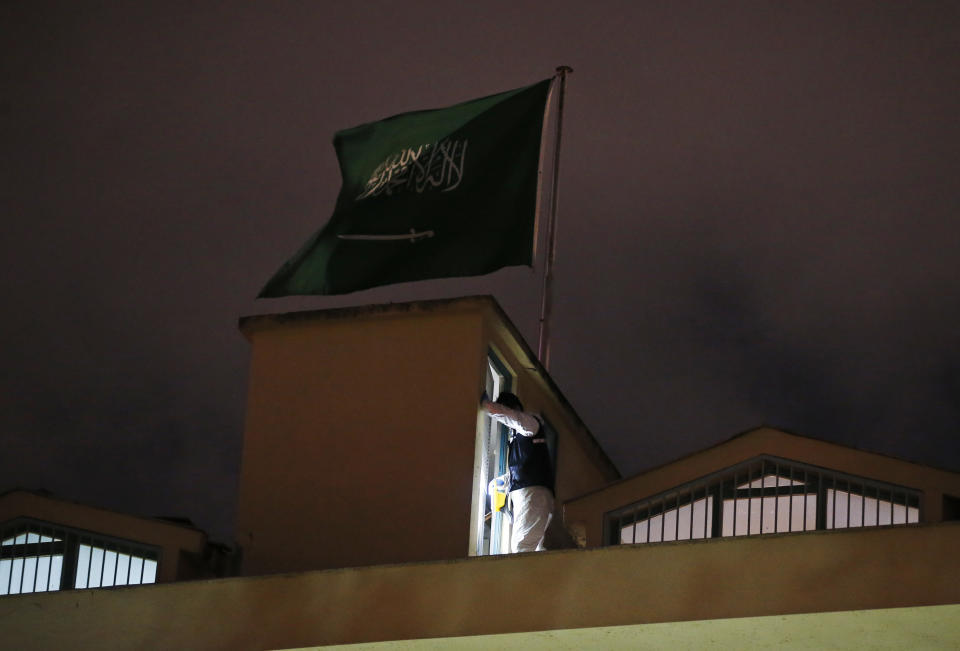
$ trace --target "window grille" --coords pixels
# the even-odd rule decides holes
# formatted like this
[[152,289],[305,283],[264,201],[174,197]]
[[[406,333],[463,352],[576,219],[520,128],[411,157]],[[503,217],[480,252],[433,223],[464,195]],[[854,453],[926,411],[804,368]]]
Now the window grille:
[[604,539],[610,544],[628,544],[831,529],[909,524],[920,521],[920,491],[774,457],[762,456],[613,511],[606,514]]
[[155,583],[159,558],[158,548],[26,518],[22,518],[0,525],[0,595],[9,595],[51,591]]

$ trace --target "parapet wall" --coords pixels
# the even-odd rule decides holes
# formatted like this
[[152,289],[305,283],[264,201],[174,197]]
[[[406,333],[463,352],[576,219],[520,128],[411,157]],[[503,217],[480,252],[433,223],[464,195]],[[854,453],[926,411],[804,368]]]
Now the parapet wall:
[[[755,616],[937,605],[960,603],[960,565],[953,560],[960,545],[960,524],[947,523],[861,530],[846,530],[575,550],[193,582],[127,588],[35,594],[0,599],[0,647],[22,650],[60,648],[104,650],[138,648],[243,649],[285,648],[348,643],[536,631]],[[498,596],[520,594],[539,607],[528,609],[495,608]]]

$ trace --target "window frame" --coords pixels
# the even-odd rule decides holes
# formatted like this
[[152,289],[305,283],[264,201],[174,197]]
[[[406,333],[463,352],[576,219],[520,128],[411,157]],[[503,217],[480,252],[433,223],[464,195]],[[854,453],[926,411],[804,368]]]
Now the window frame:
[[[846,473],[771,455],[759,455],[740,463],[606,512],[604,516],[603,540],[605,545],[653,543],[753,535],[768,535],[820,530],[851,529],[880,526],[905,526],[923,521],[923,492],[917,489]],[[711,495],[709,536],[695,538],[679,538],[679,518],[675,518],[675,538],[665,540],[665,531],[657,541],[621,542],[622,530],[663,515],[664,528],[667,514]],[[845,511],[846,524],[837,527],[836,497],[839,491],[859,495],[865,505],[868,499],[876,499],[877,518],[875,523],[850,525],[850,511]],[[793,528],[793,497],[815,496],[815,505],[809,528],[805,506],[803,528]],[[773,531],[764,531],[763,507],[767,498],[774,498]],[[747,500],[747,531],[742,533],[737,525],[737,500]],[[732,521],[733,533],[724,535],[724,504],[733,499]],[[779,508],[782,497],[788,497],[790,511],[786,529],[781,529]],[[757,499],[761,499],[759,531],[751,533],[754,508]],[[771,475],[791,481],[782,486],[778,478],[771,487],[763,482],[758,488],[750,485]],[[880,502],[888,503],[891,514],[890,523],[880,523]],[[903,505],[905,522],[893,522],[893,512],[898,505]],[[833,499],[832,520],[827,522],[827,495],[832,490]],[[917,519],[910,519],[913,508]]]
[[[483,556],[507,553],[509,549],[509,541],[510,529],[503,512],[490,512],[489,538],[486,534],[486,524],[487,512],[490,502],[487,492],[487,484],[494,477],[507,471],[508,440],[509,430],[506,426],[491,419],[481,412],[478,417],[474,461],[473,491],[470,525],[469,555],[474,556]],[[499,379],[499,393],[506,391],[515,391],[516,376],[493,345],[489,345],[484,362],[484,390],[489,392],[488,381],[491,369]],[[493,455],[497,467],[493,470],[486,467],[485,459],[490,453],[486,440],[492,435],[491,428],[495,428],[499,436],[497,448]],[[495,395],[490,395],[490,399],[495,399]]]
[[[129,585],[147,585],[155,583],[159,575],[161,562],[161,547],[62,525],[29,517],[19,517],[0,523],[0,542],[23,535],[54,538],[46,542],[0,544],[0,561],[11,561],[11,567],[6,586],[0,586],[5,592],[0,593],[0,597],[75,589],[83,589],[121,587]],[[62,557],[59,584],[55,587],[50,587],[50,572],[47,576],[47,589],[38,590],[36,573],[41,558],[50,557],[52,566],[54,556]],[[77,587],[80,549],[84,544],[90,548],[86,580],[87,586]],[[89,585],[94,550],[103,550],[99,585]],[[35,558],[33,590],[23,592],[23,581],[26,574],[26,564]],[[104,585],[103,571],[107,566],[107,553],[114,553],[114,577],[111,585]],[[116,583],[120,566],[119,558],[122,554],[128,556],[126,583]],[[134,558],[142,560],[139,583],[130,581],[130,568]],[[19,592],[12,592],[15,562],[22,559]],[[144,581],[143,569],[148,561],[155,562],[154,581]]]

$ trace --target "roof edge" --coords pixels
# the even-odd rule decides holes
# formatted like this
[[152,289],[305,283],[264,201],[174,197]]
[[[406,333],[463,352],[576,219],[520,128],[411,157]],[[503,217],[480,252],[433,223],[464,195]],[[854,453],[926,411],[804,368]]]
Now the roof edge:
[[107,513],[117,516],[142,520],[155,524],[193,531],[201,534],[208,539],[210,535],[203,529],[197,526],[190,519],[190,524],[175,521],[175,517],[165,516],[149,516],[131,513],[75,500],[59,497],[44,489],[31,489],[20,487],[15,487],[10,489],[0,492],[0,501],[12,495],[19,493],[25,494],[33,497],[76,506]]
[[249,340],[251,332],[260,326],[277,325],[318,320],[330,320],[347,318],[365,315],[383,315],[430,311],[458,305],[465,307],[476,303],[478,308],[487,302],[499,307],[493,295],[469,295],[459,297],[398,302],[375,303],[353,306],[274,313],[269,313],[241,316],[238,320],[238,328]]
[[810,440],[888,459],[899,462],[947,473],[960,474],[957,470],[934,466],[914,461],[893,455],[848,445],[819,437],[796,433],[783,428],[768,424],[762,424],[739,432],[727,438],[708,446],[688,453],[630,475],[610,482],[602,487],[589,491],[568,500],[564,503],[571,503],[608,489],[613,486],[682,462],[695,456],[726,445],[735,440],[761,431],[766,430],[789,436]]

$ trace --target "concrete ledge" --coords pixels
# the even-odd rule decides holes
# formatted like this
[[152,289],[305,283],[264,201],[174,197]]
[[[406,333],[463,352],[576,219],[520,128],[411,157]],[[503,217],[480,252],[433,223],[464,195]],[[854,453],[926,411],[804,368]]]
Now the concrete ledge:
[[[491,649],[522,649],[526,651],[580,651],[587,649],[610,651],[633,651],[637,649],[669,649],[673,651],[700,651],[704,649],[762,649],[793,650],[829,649],[836,651],[927,649],[956,649],[960,644],[960,605],[920,607],[710,620],[624,626],[557,630],[553,631],[351,644],[308,648],[332,651],[487,651]],[[309,651],[305,648],[287,651]]]
[[[21,649],[88,648],[275,649],[389,640],[466,636],[713,619],[940,605],[960,603],[960,565],[953,560],[960,543],[960,524],[822,532],[567,551],[135,587],[28,595],[0,598],[0,647]],[[497,604],[518,594],[540,606],[523,610],[503,608]]]

